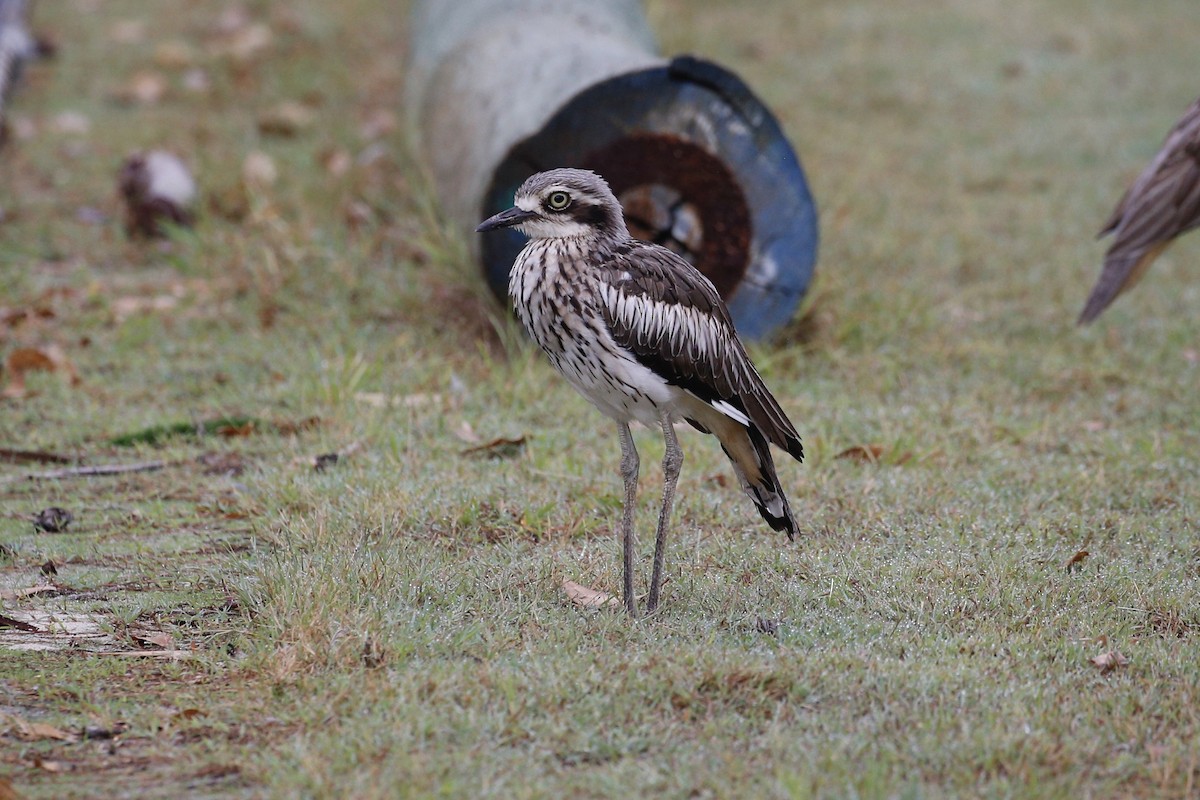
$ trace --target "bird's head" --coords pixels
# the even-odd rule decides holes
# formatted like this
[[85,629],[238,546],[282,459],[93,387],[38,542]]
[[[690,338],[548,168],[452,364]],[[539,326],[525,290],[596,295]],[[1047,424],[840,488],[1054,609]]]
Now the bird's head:
[[515,194],[514,207],[493,216],[478,225],[475,231],[482,232],[513,226],[532,239],[585,237],[601,239],[628,237],[620,204],[603,178],[591,171],[563,168],[535,174],[526,180]]

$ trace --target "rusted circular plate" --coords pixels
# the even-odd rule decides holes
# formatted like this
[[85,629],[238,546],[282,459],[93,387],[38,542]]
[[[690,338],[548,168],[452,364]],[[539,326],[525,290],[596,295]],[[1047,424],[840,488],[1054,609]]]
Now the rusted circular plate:
[[678,195],[678,203],[688,203],[698,212],[700,251],[684,253],[709,278],[723,297],[730,297],[745,274],[749,262],[750,218],[742,190],[722,161],[695,144],[675,134],[636,133],[585,155],[581,165],[604,176],[617,197],[644,198],[651,208],[625,207],[626,216],[634,235],[664,244],[678,243],[678,250],[687,250],[668,230],[649,228],[644,219],[667,212],[674,223],[673,208],[662,209],[670,194],[650,191],[651,187],[666,187]]

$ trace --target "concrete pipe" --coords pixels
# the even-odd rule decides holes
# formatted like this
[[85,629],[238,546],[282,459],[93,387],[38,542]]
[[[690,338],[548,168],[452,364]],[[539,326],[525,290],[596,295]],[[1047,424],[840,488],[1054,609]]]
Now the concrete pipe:
[[[674,248],[706,274],[726,299],[740,334],[752,338],[766,337],[790,319],[813,278],[818,239],[816,210],[798,159],[773,116],[738,77],[716,64],[687,56],[667,60],[660,57],[638,0],[418,0],[414,5],[407,105],[413,135],[434,182],[444,211],[465,235],[481,220],[511,205],[516,188],[532,173],[560,166],[586,167],[604,176],[622,202],[632,234]],[[497,296],[506,294],[509,269],[525,239],[512,230],[470,238],[474,254]]]

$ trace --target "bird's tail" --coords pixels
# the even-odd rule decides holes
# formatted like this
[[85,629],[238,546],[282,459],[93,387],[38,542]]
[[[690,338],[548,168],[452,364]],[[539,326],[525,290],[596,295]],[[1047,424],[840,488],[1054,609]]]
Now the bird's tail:
[[1170,243],[1169,240],[1152,245],[1141,252],[1125,253],[1109,251],[1102,272],[1090,294],[1076,323],[1083,324],[1091,322],[1114,301],[1116,297],[1134,286],[1143,276],[1149,267]]
[[763,519],[776,531],[786,531],[789,540],[794,540],[797,532],[797,526],[787,498],[780,484],[768,441],[754,425],[746,426],[735,423],[716,432],[726,454],[730,459],[743,489],[754,503]]

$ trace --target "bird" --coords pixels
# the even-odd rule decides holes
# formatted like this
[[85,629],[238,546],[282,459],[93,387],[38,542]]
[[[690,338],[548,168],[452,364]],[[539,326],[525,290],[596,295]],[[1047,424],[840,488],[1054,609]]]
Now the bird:
[[646,611],[653,615],[659,606],[666,539],[683,456],[674,427],[680,420],[718,439],[742,487],[770,527],[794,540],[799,529],[775,467],[769,444],[774,444],[800,462],[804,455],[799,434],[755,368],[736,332],[728,308],[710,281],[700,271],[670,249],[631,238],[619,202],[602,176],[587,170],[561,168],[533,174],[515,191],[514,206],[479,223],[477,233],[513,227],[530,238],[509,270],[509,294],[518,318],[558,372],[601,413],[616,423],[621,449],[620,473],[625,486],[621,523],[624,610],[632,617],[639,616],[633,583],[635,542],[633,524],[640,460],[629,426],[634,422],[661,430],[665,443],[663,463],[664,482]]
[[1106,254],[1103,269],[1078,319],[1078,324],[1090,323],[1113,302],[1118,295],[1135,285],[1153,262],[1175,238],[1200,225],[1200,99],[1196,99],[1167,136],[1156,156],[1129,187],[1100,231],[1099,238],[1112,234],[1114,238]]

